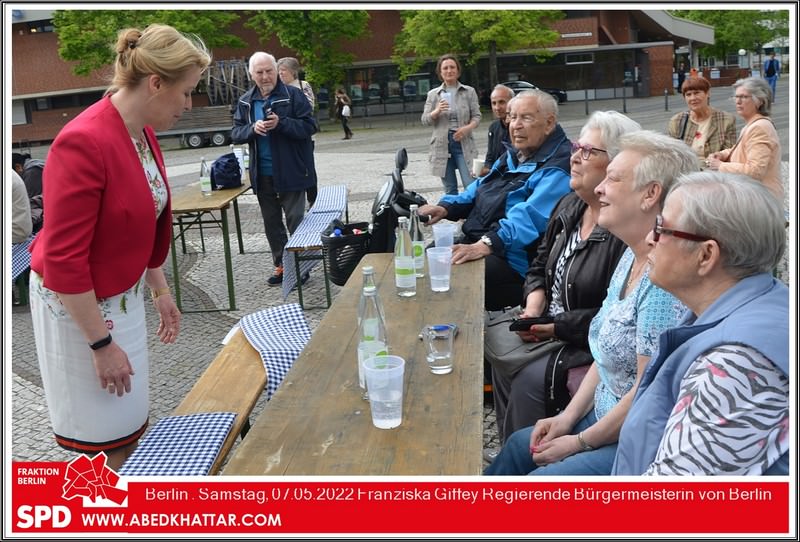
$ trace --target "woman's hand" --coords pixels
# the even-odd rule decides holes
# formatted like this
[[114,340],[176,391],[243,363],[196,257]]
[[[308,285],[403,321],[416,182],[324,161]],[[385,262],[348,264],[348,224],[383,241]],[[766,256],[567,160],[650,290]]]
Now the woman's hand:
[[431,116],[437,120],[441,115],[449,112],[450,106],[448,101],[444,99],[440,99],[435,109],[431,112]]
[[577,440],[574,436],[574,449],[569,446],[570,434],[573,424],[564,414],[542,419],[535,424],[530,441],[530,450],[534,461],[538,466],[558,461],[579,451]]
[[170,293],[158,296],[154,300],[154,304],[159,313],[160,320],[157,333],[162,343],[173,343],[177,338],[180,328],[180,323],[181,315]]
[[580,452],[581,448],[576,436],[571,434],[561,436],[548,442],[543,443],[532,450],[532,459],[538,466],[542,466],[558,462],[565,458]]
[[528,342],[539,342],[555,338],[554,328],[554,324],[539,324],[531,325],[530,329],[526,331],[522,331],[518,332],[522,340]]
[[92,357],[98,379],[102,388],[107,390],[111,394],[115,394],[119,397],[131,391],[131,377],[134,373],[131,365],[126,353],[120,348],[116,342],[112,340],[110,344],[98,350],[92,351]]
[[[541,316],[547,304],[545,293],[543,288],[537,288],[529,293],[525,301],[525,305],[520,315],[520,318],[533,318]],[[521,339],[526,342],[538,342],[539,339],[534,332],[534,327],[538,328],[542,326],[532,326],[530,329],[517,332]]]
[[562,414],[552,417],[540,419],[535,425],[531,435],[530,446],[532,452],[544,443],[548,442],[560,436],[568,434],[572,429],[573,424]]
[[469,125],[467,125],[457,129],[453,135],[453,139],[459,142],[463,139],[469,136],[473,128]]

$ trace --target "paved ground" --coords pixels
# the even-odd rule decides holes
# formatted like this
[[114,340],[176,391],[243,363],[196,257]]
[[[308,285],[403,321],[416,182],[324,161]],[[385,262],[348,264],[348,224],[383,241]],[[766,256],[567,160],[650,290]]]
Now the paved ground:
[[[150,337],[151,376],[151,423],[170,413],[188,391],[219,350],[221,340],[242,315],[285,302],[297,302],[296,293],[284,301],[279,288],[267,288],[266,280],[273,270],[255,196],[249,195],[239,199],[246,254],[241,255],[234,249],[233,260],[238,311],[229,312],[184,314],[180,339],[175,345],[165,346]],[[435,203],[442,193],[439,179],[430,175],[427,169],[427,148],[431,131],[418,125],[417,116],[353,118],[354,140],[342,141],[342,130],[337,124],[323,124],[323,131],[315,137],[317,168],[321,185],[346,184],[350,190],[350,216],[352,221],[370,220],[373,198],[392,169],[394,152],[403,145],[409,151],[409,166],[405,176],[407,186]],[[11,363],[6,363],[6,391],[11,391],[11,410],[6,409],[4,421],[12,421],[11,457],[15,460],[69,461],[75,455],[59,449],[52,438],[36,357],[28,307],[13,306],[11,310]],[[200,252],[199,237],[190,233],[190,253],[178,256],[185,307],[227,306],[227,298],[221,234],[206,231],[206,254]],[[176,150],[165,152],[171,184],[177,189],[199,189],[195,181],[200,154],[216,158],[224,149]],[[683,107],[682,98],[668,97],[669,111],[665,111],[665,99],[661,97],[626,101],[627,113],[647,129],[664,130],[669,117]],[[778,98],[772,115],[783,142],[784,162],[789,160],[789,106],[788,77],[778,81]],[[584,102],[561,105],[561,122],[570,138],[576,138],[586,118]],[[321,271],[315,271],[304,289],[311,304],[324,302],[324,287]],[[493,409],[488,404],[485,410],[484,441],[488,449],[497,447]],[[713,105],[733,112],[729,89],[714,89]],[[623,110],[623,104],[620,99],[589,102],[589,111],[610,109]],[[316,327],[325,313],[321,308],[305,311],[310,325]],[[484,151],[489,118],[485,116],[477,135],[479,147]],[[153,310],[148,311],[149,328],[155,330],[157,320]],[[45,148],[33,148],[33,157],[44,158]],[[168,260],[165,268],[170,278],[172,271]],[[263,402],[257,405],[253,417],[263,408]],[[788,162],[784,166],[788,176]]]

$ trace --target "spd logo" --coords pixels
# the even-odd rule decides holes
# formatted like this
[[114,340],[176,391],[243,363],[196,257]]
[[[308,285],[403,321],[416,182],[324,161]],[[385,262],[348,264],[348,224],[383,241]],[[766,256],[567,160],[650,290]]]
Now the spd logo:
[[127,489],[118,487],[120,477],[113,470],[106,466],[106,455],[102,452],[91,458],[83,455],[75,459],[67,465],[62,497],[67,500],[81,498],[85,507],[110,506],[122,506],[127,499]]
[[19,520],[17,523],[18,528],[25,529],[33,527],[39,529],[43,527],[64,528],[68,526],[71,520],[71,511],[65,506],[60,505],[52,506],[38,505],[34,506],[28,505],[23,505],[17,508],[17,516]]

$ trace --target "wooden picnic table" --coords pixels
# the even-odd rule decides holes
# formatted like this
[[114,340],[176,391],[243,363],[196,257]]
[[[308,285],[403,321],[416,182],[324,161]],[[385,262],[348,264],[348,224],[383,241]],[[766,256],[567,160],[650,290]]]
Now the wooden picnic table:
[[[171,244],[172,263],[176,305],[184,312],[204,312],[236,309],[234,284],[227,212],[232,202],[240,255],[244,253],[240,219],[237,198],[250,189],[250,184],[246,182],[240,187],[212,191],[208,196],[195,188],[185,188],[172,194],[171,210],[173,217],[173,232]],[[177,262],[175,240],[181,238],[182,253],[186,253],[185,234],[189,229],[198,228],[200,232],[202,252],[205,252],[203,225],[212,225],[220,227],[222,231],[228,293],[229,297],[229,307],[225,309],[183,310],[181,301],[180,279]],[[220,217],[215,216],[214,212],[220,212]]]
[[[389,351],[406,359],[402,425],[396,429],[384,430],[373,427],[368,400],[364,400],[358,383],[356,314],[362,282],[361,272],[354,272],[320,323],[309,342],[224,469],[222,475],[480,475],[482,466],[483,397],[483,328],[484,260],[453,266],[451,290],[445,293],[431,293],[428,278],[418,279],[417,296],[403,299],[396,295],[392,254],[367,254],[358,266],[372,265],[386,314]],[[457,323],[460,329],[454,344],[454,370],[448,375],[433,375],[428,368],[423,344],[418,336],[424,324]]]

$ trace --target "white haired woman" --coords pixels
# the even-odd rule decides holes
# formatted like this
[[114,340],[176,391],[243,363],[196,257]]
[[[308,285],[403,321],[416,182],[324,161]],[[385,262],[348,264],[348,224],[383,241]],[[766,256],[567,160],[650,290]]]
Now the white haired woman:
[[630,411],[621,430],[614,473],[626,475],[730,475],[789,474],[789,289],[770,274],[785,250],[783,205],[762,185],[742,175],[706,172],[692,174],[680,179],[668,194],[662,215],[658,216],[648,242],[651,247],[651,281],[679,298],[690,310],[678,327],[662,334],[658,354],[647,368]]
[[717,171],[743,174],[762,182],[783,202],[784,191],[781,173],[781,146],[777,132],[770,117],[772,94],[768,82],[759,77],[750,77],[736,81],[733,85],[735,106],[737,113],[747,125],[741,130],[739,139],[733,147],[711,154],[706,161],[706,168]]
[[535,325],[519,333],[526,342],[537,342],[555,339],[565,342],[564,347],[533,358],[517,373],[511,376],[495,366],[492,371],[493,389],[498,431],[501,441],[517,430],[534,424],[539,419],[557,414],[571,399],[566,387],[566,373],[569,368],[589,364],[592,360],[587,340],[590,322],[602,304],[609,282],[626,245],[598,224],[600,201],[594,190],[605,177],[607,167],[618,151],[617,140],[623,134],[641,129],[638,123],[615,111],[598,111],[593,114],[582,128],[578,140],[572,143],[570,192],[557,203],[533,261],[526,274],[521,317],[552,316],[554,323]]

